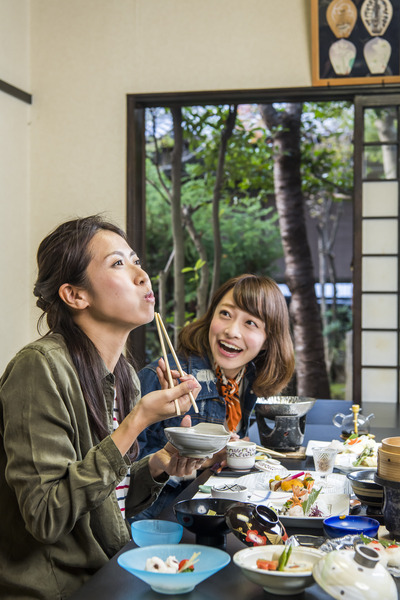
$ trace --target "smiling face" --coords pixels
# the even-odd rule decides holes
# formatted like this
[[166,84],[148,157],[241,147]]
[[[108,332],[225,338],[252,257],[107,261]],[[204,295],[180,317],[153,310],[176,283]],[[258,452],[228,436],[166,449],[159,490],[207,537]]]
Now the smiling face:
[[150,322],[154,317],[154,295],[152,291],[150,279],[140,265],[140,261],[135,253],[124,239],[114,232],[106,230],[100,230],[94,236],[89,245],[91,259],[86,271],[89,284],[87,289],[83,292],[87,303],[86,312],[89,319],[101,327],[112,327],[128,332],[143,324]]
[[262,349],[266,340],[265,326],[262,320],[238,308],[233,299],[233,289],[225,294],[215,310],[209,329],[209,345],[215,362],[221,367],[228,378],[234,378],[241,368],[256,357]]

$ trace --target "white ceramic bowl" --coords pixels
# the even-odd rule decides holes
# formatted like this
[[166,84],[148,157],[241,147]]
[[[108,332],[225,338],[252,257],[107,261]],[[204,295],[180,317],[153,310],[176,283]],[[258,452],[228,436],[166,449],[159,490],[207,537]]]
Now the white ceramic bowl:
[[222,425],[207,423],[201,423],[191,427],[169,427],[164,429],[165,434],[169,442],[176,448],[177,448],[182,456],[197,458],[203,458],[210,457],[221,449],[225,447],[230,438],[230,434]]
[[214,498],[228,499],[240,502],[244,502],[248,500],[248,499],[251,494],[246,486],[235,483],[231,484],[222,484],[211,487],[211,496]]
[[302,592],[314,583],[312,572],[313,566],[325,555],[316,548],[308,547],[294,547],[291,554],[290,563],[296,560],[304,562],[310,563],[310,570],[302,572],[272,571],[261,570],[257,568],[256,563],[258,559],[272,560],[281,555],[284,545],[270,545],[268,546],[249,547],[236,553],[233,557],[234,563],[241,568],[244,575],[251,581],[263,587],[265,591],[275,594],[291,596]]
[[[158,545],[148,546],[127,551],[118,556],[117,560],[118,564],[132,574],[148,584],[155,591],[163,594],[174,595],[187,593],[193,590],[195,586],[226,566],[230,561],[230,556],[223,550],[195,544],[174,544],[170,545]],[[145,567],[147,558],[157,557],[165,561],[170,556],[175,556],[178,561],[190,558],[194,552],[200,552],[199,559],[195,564],[193,572],[185,573],[167,573],[146,571]]]

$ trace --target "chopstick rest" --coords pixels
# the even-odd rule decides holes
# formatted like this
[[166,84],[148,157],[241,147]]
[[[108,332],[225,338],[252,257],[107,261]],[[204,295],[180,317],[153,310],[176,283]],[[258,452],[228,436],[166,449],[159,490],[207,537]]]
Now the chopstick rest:
[[[165,327],[160,314],[156,312],[155,317],[159,337],[165,363],[166,363],[167,374],[170,386],[173,387],[172,377],[163,339],[161,334],[163,333],[170,349],[172,355],[175,361],[180,376],[184,376],[184,373],[172,344]],[[189,392],[189,396],[194,409],[196,413],[200,413],[198,408],[192,392]],[[177,414],[180,415],[181,413],[179,408],[179,404],[177,400],[175,400],[175,404],[177,407]]]

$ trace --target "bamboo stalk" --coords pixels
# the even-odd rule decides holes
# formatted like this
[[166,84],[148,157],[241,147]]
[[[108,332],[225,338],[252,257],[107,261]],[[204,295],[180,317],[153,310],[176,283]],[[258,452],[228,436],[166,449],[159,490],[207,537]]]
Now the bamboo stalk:
[[[160,313],[155,313],[157,322],[157,314],[158,316],[158,321],[161,327],[167,342],[176,364],[180,375],[184,377],[184,373],[182,369],[178,358],[172,344],[162,320]],[[197,414],[199,411],[196,402],[193,396],[192,392],[189,392],[189,396],[195,411]]]
[[[158,333],[164,360],[166,366],[167,374],[168,379],[170,388],[174,387],[171,371],[163,338],[160,326],[161,318],[159,314],[155,312],[155,319]],[[180,416],[181,412],[178,400],[175,398],[175,406],[177,415]]]

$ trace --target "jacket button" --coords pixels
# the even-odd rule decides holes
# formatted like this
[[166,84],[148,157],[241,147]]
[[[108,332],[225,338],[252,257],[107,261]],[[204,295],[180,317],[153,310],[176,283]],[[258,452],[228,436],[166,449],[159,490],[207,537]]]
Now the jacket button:
[[119,470],[119,474],[120,476],[124,476],[127,475],[128,469],[127,467],[121,467]]

